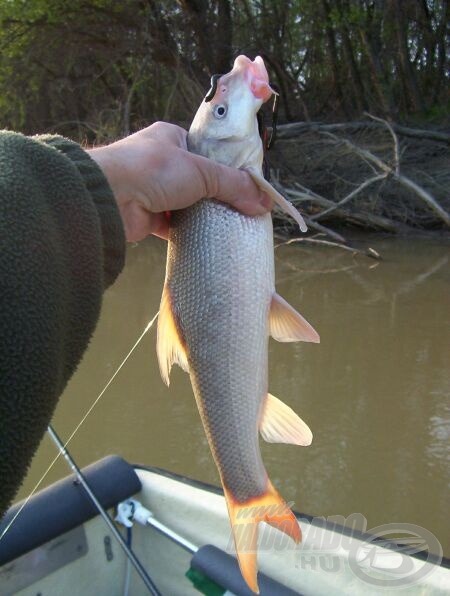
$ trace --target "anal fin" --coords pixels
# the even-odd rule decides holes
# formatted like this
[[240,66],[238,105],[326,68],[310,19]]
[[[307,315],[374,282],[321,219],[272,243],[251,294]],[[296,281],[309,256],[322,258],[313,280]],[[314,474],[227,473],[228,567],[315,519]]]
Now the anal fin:
[[188,362],[186,352],[182,342],[180,336],[174,316],[170,294],[167,284],[165,284],[163,290],[158,318],[157,339],[157,354],[161,375],[164,382],[168,385],[170,384],[169,376],[173,363],[177,363],[184,371],[189,372]]
[[266,398],[263,408],[260,424],[260,432],[264,440],[271,443],[283,443],[307,446],[311,444],[313,436],[309,427],[292,409],[277,398],[269,393]]
[[276,293],[273,294],[270,310],[269,323],[270,333],[275,340],[282,342],[290,342],[301,341],[319,343],[321,339],[315,330],[289,303]]

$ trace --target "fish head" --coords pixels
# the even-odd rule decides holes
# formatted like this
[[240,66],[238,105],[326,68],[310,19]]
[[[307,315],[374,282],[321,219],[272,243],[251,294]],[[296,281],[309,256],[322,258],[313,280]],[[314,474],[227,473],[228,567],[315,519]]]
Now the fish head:
[[[259,55],[253,61],[241,54],[235,60],[232,70],[221,77],[217,82],[215,93],[212,99],[206,98],[200,106],[189,129],[188,146],[190,150],[210,158],[238,167],[261,164],[243,163],[249,161],[249,156],[258,153],[258,161],[262,161],[262,147],[258,127],[256,115],[262,104],[270,98],[274,92],[270,86],[267,71],[262,59]],[[242,151],[237,150],[236,144],[242,144]]]

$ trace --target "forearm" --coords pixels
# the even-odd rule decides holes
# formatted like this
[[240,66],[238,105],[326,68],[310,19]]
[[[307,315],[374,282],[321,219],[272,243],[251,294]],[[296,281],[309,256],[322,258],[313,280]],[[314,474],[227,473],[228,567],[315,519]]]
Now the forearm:
[[111,192],[101,172],[79,146],[58,137],[30,139],[13,133],[0,133],[0,479],[0,514],[14,496],[53,413],[58,398],[79,362],[93,332],[99,315],[103,291],[116,277],[124,264],[124,237],[121,221]]
[[92,203],[96,210],[100,227],[101,242],[102,246],[103,285],[105,289],[113,283],[124,266],[125,248],[125,240],[123,223],[117,203],[107,179],[103,171],[90,155],[90,151],[82,149],[77,143],[59,136],[41,135],[35,139],[56,149],[70,160],[82,178],[82,182]]

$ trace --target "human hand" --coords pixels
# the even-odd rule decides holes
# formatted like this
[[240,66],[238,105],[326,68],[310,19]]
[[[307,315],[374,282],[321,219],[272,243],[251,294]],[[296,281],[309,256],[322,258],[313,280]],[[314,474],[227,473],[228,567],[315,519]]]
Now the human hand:
[[117,202],[124,225],[127,241],[138,241],[151,234],[167,239],[169,226],[165,212],[187,207],[204,197],[215,198],[248,215],[262,215],[272,208],[272,200],[257,187],[248,174],[240,170],[228,167],[187,151],[187,132],[178,126],[158,121],[149,127],[107,146],[95,148],[87,151],[100,167],[107,178]]

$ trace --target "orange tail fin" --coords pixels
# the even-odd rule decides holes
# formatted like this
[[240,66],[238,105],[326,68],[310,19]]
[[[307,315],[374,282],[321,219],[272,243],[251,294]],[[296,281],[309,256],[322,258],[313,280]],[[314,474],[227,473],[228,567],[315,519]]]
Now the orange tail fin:
[[266,492],[258,497],[252,498],[245,502],[238,502],[229,491],[225,490],[225,495],[231,523],[237,556],[242,576],[252,591],[259,594],[257,579],[257,555],[258,523],[264,521],[291,537],[297,543],[301,541],[301,530],[297,520],[289,507],[270,482],[269,480]]

